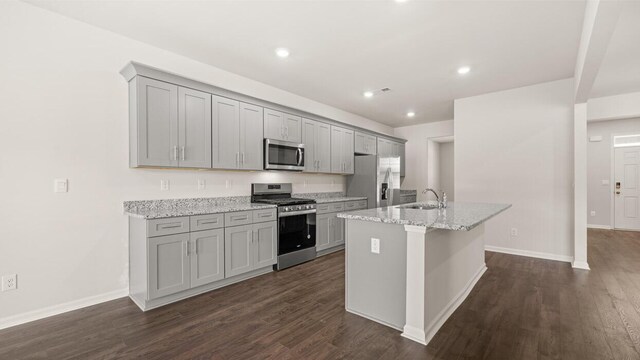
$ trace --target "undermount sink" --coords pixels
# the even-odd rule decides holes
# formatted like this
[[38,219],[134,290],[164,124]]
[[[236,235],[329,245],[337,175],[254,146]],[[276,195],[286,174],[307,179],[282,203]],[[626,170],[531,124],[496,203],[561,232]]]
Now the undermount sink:
[[418,205],[414,205],[402,206],[401,208],[411,209],[422,210],[429,210],[438,209],[438,205],[424,204],[420,204]]

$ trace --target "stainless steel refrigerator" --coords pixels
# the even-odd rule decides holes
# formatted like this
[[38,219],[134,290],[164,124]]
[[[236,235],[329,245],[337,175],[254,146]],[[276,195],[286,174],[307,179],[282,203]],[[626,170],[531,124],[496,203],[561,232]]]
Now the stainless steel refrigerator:
[[368,208],[372,208],[390,206],[399,203],[399,198],[394,203],[394,191],[397,196],[400,185],[400,157],[380,157],[376,155],[357,155],[355,159],[354,174],[347,177],[347,188],[346,192],[347,196],[366,196],[368,199]]

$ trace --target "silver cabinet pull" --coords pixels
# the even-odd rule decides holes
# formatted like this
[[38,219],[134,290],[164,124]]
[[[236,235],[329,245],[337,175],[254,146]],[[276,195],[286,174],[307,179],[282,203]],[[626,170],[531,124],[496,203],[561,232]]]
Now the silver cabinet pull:
[[189,256],[189,252],[190,242],[188,241],[186,242],[185,243],[185,252],[186,256]]
[[239,153],[236,153],[236,164],[239,165]]
[[185,146],[182,146],[181,149],[181,160],[184,161],[185,161]]
[[197,255],[198,253],[198,242],[196,239],[194,242],[194,255]]
[[245,154],[243,151],[241,154],[241,163],[244,164],[245,162]]
[[173,151],[174,159],[172,160],[177,161],[178,159],[178,146],[174,146],[173,149]]
[[220,221],[216,220],[211,220],[207,221],[199,221],[199,224],[216,224]]
[[178,225],[160,225],[160,227],[158,228],[163,229],[178,228],[182,226],[181,224],[176,224]]

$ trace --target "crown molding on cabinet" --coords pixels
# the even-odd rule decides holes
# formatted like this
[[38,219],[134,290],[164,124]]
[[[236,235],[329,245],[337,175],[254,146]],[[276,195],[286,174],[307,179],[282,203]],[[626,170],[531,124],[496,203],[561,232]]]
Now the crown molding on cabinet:
[[406,144],[407,140],[376,132],[363,128],[355,126],[314,114],[301,110],[292,108],[267,101],[198,81],[173,73],[133,61],[131,61],[119,72],[128,82],[138,75],[197,90],[259,106],[310,119],[368,134]]

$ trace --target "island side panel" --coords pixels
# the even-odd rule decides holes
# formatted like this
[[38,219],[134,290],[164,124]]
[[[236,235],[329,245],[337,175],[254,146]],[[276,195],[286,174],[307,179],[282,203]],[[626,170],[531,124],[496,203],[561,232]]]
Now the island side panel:
[[425,292],[425,334],[427,343],[455,310],[464,300],[486,269],[484,251],[484,223],[469,231],[434,230],[426,233],[425,237],[426,243],[425,280],[426,287]]
[[[399,330],[403,329],[405,323],[406,293],[406,233],[402,225],[388,224],[346,219],[346,295],[345,306],[348,311]],[[376,254],[371,252],[371,238],[376,238],[380,240],[380,253]]]

